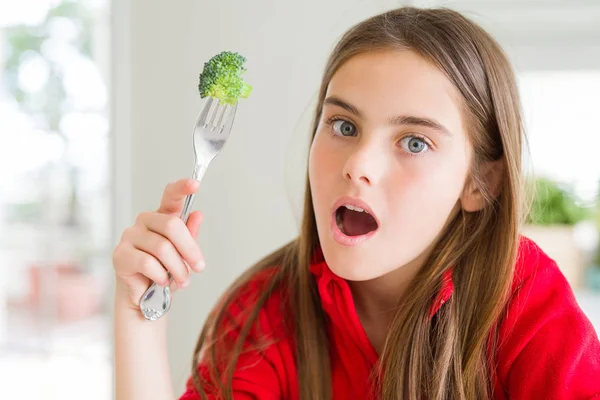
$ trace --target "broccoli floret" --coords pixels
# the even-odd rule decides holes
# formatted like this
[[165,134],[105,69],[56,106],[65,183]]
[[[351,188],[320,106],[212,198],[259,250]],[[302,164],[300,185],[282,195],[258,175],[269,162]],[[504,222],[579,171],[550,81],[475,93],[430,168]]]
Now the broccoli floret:
[[213,97],[225,104],[235,105],[239,98],[247,98],[251,91],[252,87],[245,82],[240,75],[247,70],[244,66],[246,58],[237,53],[228,51],[223,51],[212,58],[204,64],[203,70],[200,74],[198,87],[201,97]]

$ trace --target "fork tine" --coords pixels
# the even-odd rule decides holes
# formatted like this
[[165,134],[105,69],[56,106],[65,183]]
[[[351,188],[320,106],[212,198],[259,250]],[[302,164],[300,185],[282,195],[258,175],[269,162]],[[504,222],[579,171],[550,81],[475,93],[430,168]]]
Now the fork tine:
[[220,130],[221,125],[222,127],[223,119],[228,110],[228,106],[226,105],[222,105],[219,110],[219,116],[218,121],[215,125],[214,123],[213,129],[216,129],[218,126]]
[[226,129],[230,130],[232,126],[234,121],[237,108],[237,104],[233,105],[235,106],[227,106],[225,111],[224,114],[226,114],[226,118],[224,118],[224,122],[223,123],[220,127],[219,129],[219,133],[223,133]]
[[209,119],[207,120],[207,124],[206,124],[209,129],[213,130],[216,128],[215,123],[216,118],[220,108],[221,108],[221,104],[219,100],[215,100],[211,111]]
[[212,97],[209,97],[202,107],[198,120],[199,120],[199,124],[203,126],[206,126],[207,117],[211,108],[212,104],[214,100]]

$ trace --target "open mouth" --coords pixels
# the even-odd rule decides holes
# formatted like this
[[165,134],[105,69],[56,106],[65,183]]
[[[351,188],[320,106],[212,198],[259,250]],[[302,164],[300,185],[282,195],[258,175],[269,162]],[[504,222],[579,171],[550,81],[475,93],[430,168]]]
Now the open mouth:
[[351,237],[365,235],[377,229],[378,225],[374,217],[369,213],[361,208],[348,205],[345,205],[338,208],[335,215],[337,226],[344,235]]

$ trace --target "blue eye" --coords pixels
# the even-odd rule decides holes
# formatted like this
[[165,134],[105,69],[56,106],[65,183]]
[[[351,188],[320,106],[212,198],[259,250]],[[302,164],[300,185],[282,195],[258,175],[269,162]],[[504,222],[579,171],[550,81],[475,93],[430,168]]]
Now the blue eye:
[[356,127],[351,122],[344,120],[338,120],[334,121],[332,126],[335,133],[342,136],[355,136],[356,132]]
[[409,136],[401,140],[402,147],[406,149],[410,153],[414,154],[418,154],[423,152],[429,149],[429,145],[422,139],[418,137],[414,136]]

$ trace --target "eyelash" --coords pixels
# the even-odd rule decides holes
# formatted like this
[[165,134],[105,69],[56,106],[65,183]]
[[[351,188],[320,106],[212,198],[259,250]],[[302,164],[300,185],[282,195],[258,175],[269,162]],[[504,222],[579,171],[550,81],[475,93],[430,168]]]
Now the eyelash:
[[[334,116],[326,120],[326,122],[329,126],[329,132],[331,136],[337,139],[344,139],[333,131],[333,124],[337,121],[344,121],[353,124],[356,128],[356,124],[347,118],[343,118],[338,116]],[[405,136],[401,140],[408,138],[416,138],[422,141],[428,146],[429,150],[433,150],[433,146],[427,138],[420,134],[415,133]],[[402,149],[404,153],[412,157],[417,157],[422,155],[422,153],[413,153]]]

